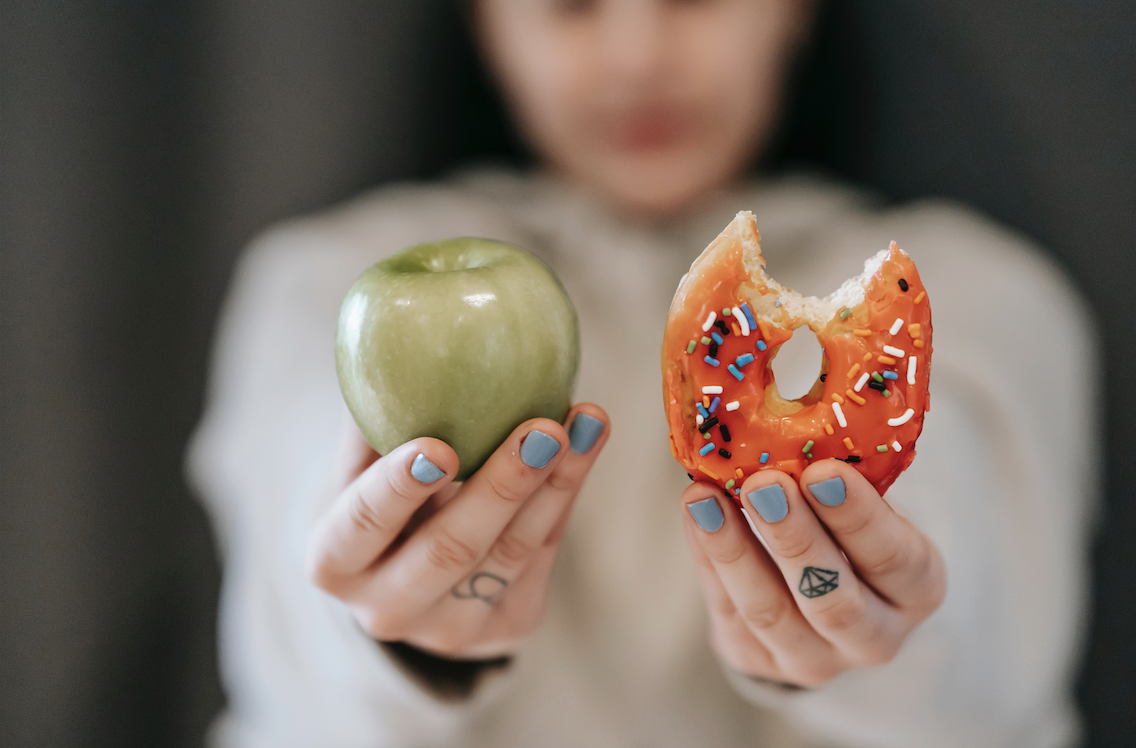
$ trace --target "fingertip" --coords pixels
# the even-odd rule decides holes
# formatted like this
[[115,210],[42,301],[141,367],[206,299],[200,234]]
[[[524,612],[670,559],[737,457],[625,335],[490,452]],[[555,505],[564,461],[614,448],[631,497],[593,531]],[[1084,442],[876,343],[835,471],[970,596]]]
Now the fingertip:
[[763,521],[771,524],[779,522],[788,515],[790,502],[797,490],[795,481],[787,474],[776,470],[763,470],[750,475],[743,484],[742,493],[746,501]]
[[880,496],[874,487],[857,469],[841,460],[831,458],[812,463],[802,473],[800,483],[804,495],[822,506],[831,508],[842,504],[847,495],[852,494],[863,496]]
[[442,440],[430,437],[420,437],[404,444],[399,450],[405,450],[405,454],[401,456],[411,477],[420,483],[429,485],[439,483],[445,478],[451,479],[456,476],[460,467],[460,461],[455,451]]
[[685,504],[688,513],[699,529],[707,533],[714,533],[721,529],[725,522],[725,515],[720,504],[720,497],[712,495],[712,496],[696,499]]
[[522,463],[527,467],[539,470],[548,467],[565,453],[569,442],[569,437],[563,426],[548,418],[535,418],[524,423],[513,432],[520,435],[519,455]]
[[598,406],[590,403],[579,403],[571,409],[565,421],[569,442],[569,447],[574,454],[581,455],[589,453],[598,443],[601,449],[610,431],[610,419],[604,410]]

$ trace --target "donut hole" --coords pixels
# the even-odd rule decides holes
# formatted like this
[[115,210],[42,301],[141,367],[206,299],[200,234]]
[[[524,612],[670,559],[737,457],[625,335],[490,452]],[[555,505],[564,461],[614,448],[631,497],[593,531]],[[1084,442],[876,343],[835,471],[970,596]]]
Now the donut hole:
[[[792,337],[775,350],[769,364],[772,375],[771,389],[775,392],[767,392],[767,400],[799,401],[813,395],[813,399],[819,399],[819,394],[824,389],[818,377],[826,372],[827,368],[822,348],[817,337],[809,327],[799,327],[793,331]],[[809,402],[803,402],[791,410],[798,410]],[[815,387],[818,391],[813,393]]]

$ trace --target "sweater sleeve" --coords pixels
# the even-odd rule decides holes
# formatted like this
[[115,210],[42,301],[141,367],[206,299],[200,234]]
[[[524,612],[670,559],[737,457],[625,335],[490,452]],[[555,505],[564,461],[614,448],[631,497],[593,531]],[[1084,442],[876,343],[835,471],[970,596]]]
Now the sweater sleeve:
[[346,605],[307,582],[303,563],[311,526],[335,495],[329,480],[347,412],[338,389],[334,361],[334,334],[340,299],[362,270],[392,250],[441,235],[502,233],[472,211],[433,204],[422,195],[386,196],[321,219],[312,219],[275,230],[253,244],[240,260],[223,314],[215,348],[205,415],[190,445],[188,474],[212,519],[225,564],[219,625],[222,673],[230,700],[228,709],[213,728],[213,744],[220,746],[411,746],[448,744],[467,722],[502,689],[510,667],[478,668],[466,674],[463,689],[435,687],[453,679],[399,649],[380,645],[360,630]]
[[[1089,585],[1087,549],[1098,498],[1097,421],[1097,342],[1085,306],[1060,273],[1023,240],[957,207],[932,204],[906,209],[860,230],[877,242],[895,238],[916,260],[933,305],[934,341],[931,406],[913,465],[888,492],[886,499],[934,540],[947,560],[948,594],[942,608],[913,632],[895,659],[885,666],[849,671],[823,687],[803,691],[786,691],[727,672],[737,692],[753,703],[776,708],[815,744],[841,746],[1056,746],[1076,743],[1081,729],[1071,693],[1081,645]],[[856,230],[842,240],[858,241]]]

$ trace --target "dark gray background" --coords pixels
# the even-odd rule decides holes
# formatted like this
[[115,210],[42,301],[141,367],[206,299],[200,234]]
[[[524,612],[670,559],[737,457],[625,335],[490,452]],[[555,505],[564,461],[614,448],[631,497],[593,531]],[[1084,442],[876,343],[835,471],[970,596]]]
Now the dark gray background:
[[[12,0],[0,6],[0,565],[0,743],[7,746],[194,746],[222,700],[215,664],[214,618],[219,571],[208,529],[180,477],[184,441],[198,416],[211,332],[235,254],[255,230],[279,218],[332,203],[376,182],[433,175],[466,155],[512,149],[477,83],[451,0],[323,2],[300,0],[115,2]],[[900,200],[928,194],[960,197],[1038,239],[1069,271],[1099,313],[1107,355],[1107,520],[1096,551],[1095,621],[1079,691],[1095,745],[1136,745],[1136,544],[1128,539],[1136,529],[1136,389],[1127,374],[1136,364],[1136,241],[1136,4],[1007,0],[854,0],[828,9],[792,121],[773,163],[807,158]]]

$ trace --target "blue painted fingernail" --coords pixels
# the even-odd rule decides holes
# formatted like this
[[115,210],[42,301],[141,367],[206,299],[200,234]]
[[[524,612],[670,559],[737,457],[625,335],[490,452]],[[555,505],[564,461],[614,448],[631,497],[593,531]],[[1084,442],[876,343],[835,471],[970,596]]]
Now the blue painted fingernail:
[[724,522],[724,518],[720,508],[714,498],[708,498],[704,500],[687,504],[687,508],[700,528],[707,532],[715,532],[721,528]]
[[765,522],[774,523],[786,518],[788,511],[786,494],[780,484],[775,483],[763,488],[747,493],[747,498]]
[[604,428],[604,423],[598,419],[579,412],[573,421],[568,431],[570,447],[575,454],[583,454],[589,451],[602,433]]
[[445,472],[432,463],[424,454],[420,453],[413,461],[410,470],[413,477],[417,480],[425,484],[429,484],[435,482],[445,476]]
[[539,469],[544,468],[560,450],[560,443],[552,437],[535,429],[527,435],[521,449],[521,459],[527,466]]
[[845,500],[846,490],[844,481],[839,476],[831,479],[807,485],[813,495],[822,505],[832,507],[839,505]]

